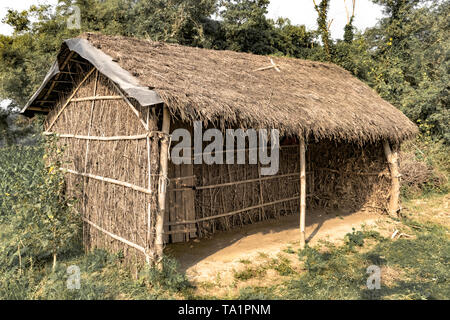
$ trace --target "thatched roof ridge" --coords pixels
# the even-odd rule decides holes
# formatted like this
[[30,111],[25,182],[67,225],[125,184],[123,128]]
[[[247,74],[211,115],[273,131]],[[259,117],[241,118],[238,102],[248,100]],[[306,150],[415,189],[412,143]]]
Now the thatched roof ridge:
[[89,33],[80,36],[109,56],[137,79],[140,85],[149,87],[156,92],[168,106],[173,114],[185,120],[199,120],[208,121],[221,125],[229,125],[258,128],[278,128],[283,134],[294,135],[301,133],[309,137],[337,139],[362,143],[387,139],[393,142],[400,142],[415,135],[418,129],[403,113],[381,98],[376,92],[342,68],[333,64],[283,57],[271,57],[281,72],[274,69],[257,70],[271,65],[270,57],[244,53],[203,49],[133,38]]

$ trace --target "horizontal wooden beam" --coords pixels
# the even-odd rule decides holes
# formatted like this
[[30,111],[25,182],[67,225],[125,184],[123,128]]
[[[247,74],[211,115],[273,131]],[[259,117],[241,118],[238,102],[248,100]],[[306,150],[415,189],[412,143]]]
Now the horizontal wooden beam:
[[97,136],[87,136],[83,135],[65,134],[61,134],[50,132],[44,132],[44,135],[48,136],[52,135],[56,135],[57,137],[64,138],[71,138],[83,140],[88,140],[107,141],[128,140],[136,140],[145,139],[149,136],[146,134],[127,136],[111,136],[107,137]]
[[70,58],[70,61],[81,64],[90,65],[90,63],[86,61],[83,61],[72,58]]
[[43,107],[38,107],[30,106],[32,107],[28,107],[27,110],[32,111],[48,112],[49,112],[49,108]]
[[74,98],[73,98],[69,101],[72,102],[79,102],[88,101],[107,100],[120,100],[124,99],[120,96],[94,96],[90,97]]
[[242,209],[222,214],[206,217],[194,220],[184,221],[179,221],[171,222],[167,224],[165,224],[169,226],[187,224],[194,224],[200,222],[229,216],[256,209],[280,203],[291,201],[298,200],[298,196],[293,197],[274,201],[249,207]]
[[196,190],[200,190],[216,188],[220,187],[231,186],[240,184],[257,182],[261,181],[270,180],[274,179],[279,178],[294,176],[297,176],[301,173],[297,172],[296,173],[292,173],[279,175],[275,175],[264,177],[245,180],[229,182],[227,183],[218,184],[205,186],[200,186],[195,188]]
[[108,183],[114,184],[129,188],[134,190],[140,192],[148,194],[153,194],[150,189],[145,188],[126,182],[125,182],[118,180],[104,177],[87,173],[81,173],[74,170],[64,168],[60,168],[61,171],[93,179]]

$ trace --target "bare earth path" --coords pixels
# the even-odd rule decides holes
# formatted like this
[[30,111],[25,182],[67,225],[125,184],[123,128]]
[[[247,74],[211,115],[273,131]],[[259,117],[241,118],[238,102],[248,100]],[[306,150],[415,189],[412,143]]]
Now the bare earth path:
[[[229,231],[216,233],[212,239],[204,239],[191,241],[187,243],[173,244],[167,246],[166,252],[175,257],[179,262],[181,270],[186,272],[191,281],[195,282],[214,281],[219,278],[224,285],[232,282],[234,272],[243,267],[242,260],[256,262],[260,256],[274,257],[281,253],[288,248],[298,249],[299,235],[299,219],[298,215],[282,217],[278,220],[269,220]],[[326,213],[322,211],[310,212],[306,219],[306,234],[308,242],[313,244],[320,240],[335,241],[344,237],[348,232],[352,232],[352,228],[359,229],[363,223],[369,226],[375,226],[377,221],[383,218],[380,214],[365,212],[345,213],[334,211]]]

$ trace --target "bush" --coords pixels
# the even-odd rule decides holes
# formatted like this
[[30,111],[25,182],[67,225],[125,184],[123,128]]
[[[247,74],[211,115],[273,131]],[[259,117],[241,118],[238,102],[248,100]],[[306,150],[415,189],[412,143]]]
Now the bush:
[[34,263],[48,260],[53,258],[53,267],[55,267],[57,255],[74,249],[80,230],[80,219],[74,208],[74,199],[67,199],[64,193],[65,188],[63,175],[60,171],[62,150],[56,147],[54,138],[50,138],[47,142],[41,142],[34,146],[14,146],[0,149],[0,196],[0,222],[3,226],[9,225],[1,230],[2,246],[0,261],[2,267],[23,269]]
[[450,152],[450,147],[442,141],[434,141],[431,136],[422,134],[414,141],[410,141],[404,144],[400,153],[400,171],[402,175],[401,179],[402,183],[402,195],[407,198],[417,196],[423,193],[447,193],[449,189],[450,161],[448,155]]
[[177,271],[178,264],[176,260],[170,257],[164,256],[162,262],[162,267],[155,266],[145,269],[141,274],[141,280],[148,283],[151,287],[158,288],[162,288],[173,291],[180,291],[188,288],[191,286],[185,274],[183,274]]

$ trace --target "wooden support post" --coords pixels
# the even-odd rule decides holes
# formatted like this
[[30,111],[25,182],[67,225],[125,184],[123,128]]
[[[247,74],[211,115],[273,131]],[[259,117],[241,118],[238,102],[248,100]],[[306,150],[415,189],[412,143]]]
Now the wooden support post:
[[160,149],[160,171],[158,193],[158,203],[159,209],[156,216],[156,221],[155,226],[156,230],[155,244],[156,262],[159,263],[163,257],[164,239],[164,222],[166,207],[166,191],[168,179],[168,162],[169,142],[170,120],[170,114],[168,109],[166,105],[164,105],[163,110],[163,115],[162,130],[161,130],[164,135],[161,140]]
[[[152,248],[152,235],[151,212],[151,201],[149,201],[147,207],[147,223],[146,250],[150,252]],[[151,185],[151,149],[151,143],[149,135],[147,134],[146,140],[147,148],[147,159],[148,181],[148,189],[151,193],[152,186]],[[149,120],[150,116],[150,107],[148,107],[147,112],[147,117],[146,122],[148,129],[150,126]],[[150,259],[148,255],[146,253],[146,260],[147,264],[150,264]]]
[[300,146],[299,150],[300,154],[300,248],[304,250],[305,244],[305,224],[306,202],[306,180],[305,147],[305,143],[304,139],[300,134]]
[[391,187],[389,205],[389,215],[392,217],[397,217],[400,210],[399,204],[400,188],[400,183],[399,179],[401,175],[400,175],[398,163],[398,153],[396,149],[393,150],[392,151],[388,141],[384,141],[383,144],[384,150],[388,163],[391,176]]

